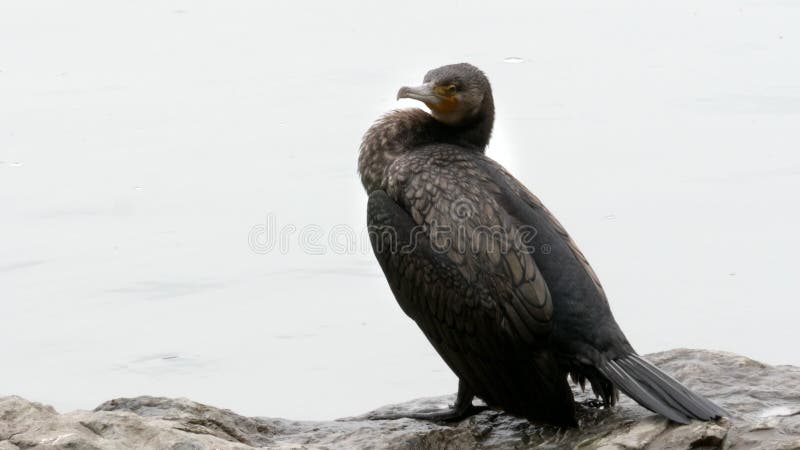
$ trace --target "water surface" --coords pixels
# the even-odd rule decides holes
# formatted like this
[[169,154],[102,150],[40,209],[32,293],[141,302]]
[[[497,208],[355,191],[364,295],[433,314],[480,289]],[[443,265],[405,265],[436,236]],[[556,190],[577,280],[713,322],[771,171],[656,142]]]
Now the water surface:
[[[798,127],[800,123],[800,8],[791,2],[764,1],[577,4],[414,2],[391,9],[373,2],[105,2],[5,1],[0,12],[0,391],[55,405],[60,411],[92,407],[109,398],[144,394],[187,397],[253,415],[319,419],[353,415],[386,403],[453,392],[457,381],[395,302],[366,245],[336,250],[328,238],[362,230],[366,201],[355,172],[358,143],[371,121],[390,108],[414,106],[393,100],[399,86],[419,82],[428,68],[467,60],[485,69],[494,84],[499,119],[489,151],[539,195],[573,235],[601,277],[621,326],[641,353],[683,346],[729,350],[771,363],[800,364],[797,348],[796,256],[800,247]],[[263,251],[269,240],[251,233],[268,228],[289,232],[286,247]]]

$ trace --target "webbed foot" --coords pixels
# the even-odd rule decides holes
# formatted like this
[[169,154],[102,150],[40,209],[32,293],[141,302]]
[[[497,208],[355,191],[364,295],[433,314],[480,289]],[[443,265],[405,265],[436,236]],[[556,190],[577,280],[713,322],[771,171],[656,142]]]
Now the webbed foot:
[[471,404],[475,394],[465,383],[459,380],[459,386],[455,404],[451,408],[437,411],[423,412],[410,412],[372,413],[361,417],[361,419],[374,420],[395,420],[405,418],[438,422],[454,422],[462,420],[489,409],[489,406],[478,406]]

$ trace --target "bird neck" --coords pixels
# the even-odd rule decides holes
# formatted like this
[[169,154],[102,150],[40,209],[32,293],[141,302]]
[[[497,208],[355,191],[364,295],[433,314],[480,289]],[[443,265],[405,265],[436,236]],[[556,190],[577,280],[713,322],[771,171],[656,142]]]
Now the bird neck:
[[456,126],[441,125],[446,128],[443,131],[444,143],[450,143],[479,150],[480,152],[484,152],[490,140],[493,127],[495,113],[491,91],[484,98],[481,105],[475,115],[463,123]]
[[426,112],[418,108],[392,111],[376,121],[363,138],[359,153],[358,169],[364,189],[369,193],[382,188],[385,169],[401,155],[416,148],[439,144],[448,144],[460,146],[467,150],[483,153],[490,139],[494,117],[494,108],[490,94],[484,101],[477,113],[465,123],[453,126],[442,123]]

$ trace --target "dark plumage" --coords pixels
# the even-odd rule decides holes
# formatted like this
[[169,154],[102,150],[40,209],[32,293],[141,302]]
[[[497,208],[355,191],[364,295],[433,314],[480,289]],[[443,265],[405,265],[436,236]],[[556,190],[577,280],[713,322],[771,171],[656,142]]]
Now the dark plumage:
[[567,376],[581,384],[588,382],[607,407],[616,401],[617,387],[642,405],[682,424],[692,419],[711,420],[724,415],[724,411],[637,356],[614,319],[598,278],[566,231],[539,200],[501,166],[483,154],[492,132],[494,108],[490,84],[482,72],[470,64],[456,64],[429,71],[422,86],[401,88],[397,95],[423,101],[431,110],[431,115],[419,109],[393,111],[380,119],[365,134],[359,157],[359,173],[369,197],[368,220],[374,252],[401,307],[417,324],[460,381],[457,403],[450,411],[406,415],[426,419],[459,419],[481,409],[471,405],[475,395],[491,406],[539,422],[567,426],[576,425],[574,402]]

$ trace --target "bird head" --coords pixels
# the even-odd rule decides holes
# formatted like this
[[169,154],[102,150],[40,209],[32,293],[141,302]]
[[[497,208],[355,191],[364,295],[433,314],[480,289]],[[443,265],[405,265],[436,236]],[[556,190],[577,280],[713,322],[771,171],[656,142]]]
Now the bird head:
[[421,101],[430,109],[434,118],[443,123],[454,126],[462,125],[474,118],[488,105],[492,108],[491,88],[488,80],[484,73],[476,67],[467,63],[459,63],[440,67],[429,71],[425,76],[422,84],[418,86],[407,86],[400,89],[397,94],[397,99],[409,98]]

